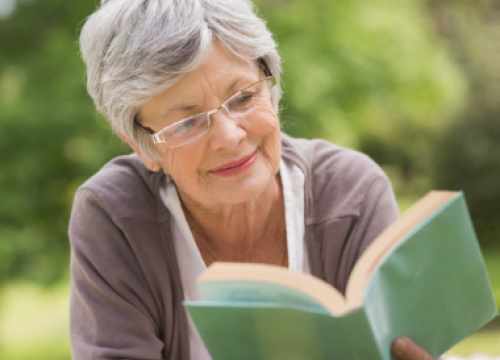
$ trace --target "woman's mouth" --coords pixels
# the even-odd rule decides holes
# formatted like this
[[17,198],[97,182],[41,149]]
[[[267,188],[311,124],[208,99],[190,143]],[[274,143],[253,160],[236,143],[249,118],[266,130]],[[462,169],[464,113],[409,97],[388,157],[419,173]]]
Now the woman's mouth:
[[238,175],[244,172],[250,168],[255,162],[257,158],[258,150],[250,155],[244,157],[235,161],[230,162],[223,165],[210,170],[210,174],[211,173],[218,176],[228,177]]

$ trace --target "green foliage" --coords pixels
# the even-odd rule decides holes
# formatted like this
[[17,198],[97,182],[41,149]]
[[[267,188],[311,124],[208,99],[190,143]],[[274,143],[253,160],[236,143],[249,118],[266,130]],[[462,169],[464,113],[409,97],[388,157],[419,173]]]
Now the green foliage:
[[[282,118],[287,132],[298,137],[321,137],[366,151],[389,171],[399,193],[411,198],[424,192],[433,185],[431,179],[443,187],[466,188],[466,195],[482,228],[489,229],[497,207],[498,164],[490,155],[498,149],[498,108],[494,106],[498,92],[498,59],[485,50],[497,41],[498,29],[481,11],[494,8],[495,0],[480,2],[460,1],[462,8],[454,8],[456,2],[429,1],[429,9],[423,2],[378,0],[276,0],[270,1],[258,0],[259,9],[276,36],[284,62],[283,87],[285,91]],[[0,284],[16,277],[49,284],[66,273],[69,256],[67,226],[73,195],[76,188],[115,155],[129,151],[111,132],[107,123],[97,114],[85,88],[84,68],[78,53],[78,30],[84,18],[94,10],[98,2],[57,0],[19,1],[17,10],[10,18],[0,19],[0,202]],[[475,98],[464,99],[467,86]],[[467,106],[459,120],[457,109]],[[442,141],[435,149],[429,144]],[[494,10],[486,14],[496,19]]]
[[497,40],[500,33],[500,14],[494,7],[500,5],[500,1],[488,1],[484,7],[479,7],[475,4],[468,4],[463,8],[442,5],[436,9],[440,17],[447,19],[446,26],[443,30],[457,49],[455,53],[469,79],[469,96],[463,110],[441,134],[433,149],[435,153],[433,180],[437,187],[464,190],[475,223],[479,238],[484,246],[499,246],[500,230],[500,155],[500,102],[498,98],[500,91],[500,45]]
[[279,43],[279,48],[284,60],[283,82],[285,91],[282,116],[286,131],[297,137],[321,137],[342,145],[359,149],[368,154],[387,169],[392,169],[391,174],[400,194],[411,195],[420,194],[432,184],[421,182],[422,175],[431,173],[431,145],[437,133],[457,111],[465,96],[465,80],[459,68],[452,60],[423,4],[419,2],[380,0],[371,1],[359,0],[333,1],[315,0],[303,1],[292,0],[271,2],[261,1],[261,9]]
[[[413,138],[414,132],[427,132],[439,126],[456,108],[457,103],[463,98],[464,80],[456,66],[450,59],[437,34],[430,19],[418,2],[397,2],[385,0],[366,1],[362,0],[336,1],[313,0],[305,1],[261,1],[261,9],[271,29],[275,33],[284,62],[283,80],[285,92],[282,120],[288,125],[288,131],[295,136],[312,137],[323,137],[348,146],[359,147],[366,138],[376,138],[379,142],[406,143]],[[414,161],[417,156],[409,154]]]
[[51,282],[63,275],[68,262],[67,225],[74,189],[114,154],[124,150],[113,139],[103,120],[99,119],[85,90],[83,65],[78,55],[76,27],[86,14],[91,12],[93,4],[86,2],[71,3],[59,0],[24,3],[12,17],[0,23],[0,146],[0,199],[0,284],[9,278],[20,277],[37,281]]
[[470,111],[465,113],[463,118],[448,130],[436,147],[436,154],[434,180],[437,185],[442,188],[464,190],[475,224],[478,236],[483,245],[497,246],[500,238],[500,157],[494,154],[500,154],[500,121],[490,121],[494,118],[479,109],[475,112]]

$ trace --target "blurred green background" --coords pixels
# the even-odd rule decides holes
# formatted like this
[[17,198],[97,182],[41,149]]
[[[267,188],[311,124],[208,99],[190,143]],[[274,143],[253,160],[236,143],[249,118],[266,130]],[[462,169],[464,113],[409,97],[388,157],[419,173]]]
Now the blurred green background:
[[[464,190],[486,259],[497,300],[500,305],[500,63],[500,0],[258,0],[257,6],[277,39],[284,60],[282,118],[286,132],[297,137],[319,137],[366,152],[382,165],[392,179],[402,210],[432,188]],[[129,151],[111,132],[106,122],[95,110],[85,88],[85,71],[78,53],[77,39],[83,19],[93,11],[98,1],[38,0],[0,0],[0,360],[69,360],[68,327],[68,258],[67,224],[75,189],[112,157]],[[452,350],[453,354],[465,356],[481,352],[500,357],[500,323],[496,321]]]

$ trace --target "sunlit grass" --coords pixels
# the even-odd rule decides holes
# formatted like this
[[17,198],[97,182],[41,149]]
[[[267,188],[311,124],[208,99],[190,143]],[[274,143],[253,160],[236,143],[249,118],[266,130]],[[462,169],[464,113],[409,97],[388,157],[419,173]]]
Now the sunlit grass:
[[446,354],[450,355],[454,355],[462,357],[467,357],[476,354],[481,353],[486,354],[492,357],[500,357],[500,326],[495,330],[486,330],[478,332],[454,347]]
[[[500,309],[500,250],[494,251],[485,251],[484,256],[486,263],[491,284],[492,284],[493,290],[497,305],[498,305]],[[498,343],[500,343],[500,336],[498,339]]]
[[70,360],[70,352],[68,328],[68,304],[69,300],[67,282],[49,290],[40,289],[34,285],[22,284],[11,285],[3,290],[0,305],[0,360]]
[[54,334],[53,336],[44,340],[39,340],[27,342],[23,345],[18,344],[16,345],[11,344],[5,345],[0,348],[0,358],[3,360],[70,360],[71,358],[69,342],[66,335],[63,335],[61,339],[56,336]]
[[420,197],[412,196],[408,196],[402,197],[404,196],[399,196],[398,199],[398,205],[400,213],[402,214],[406,211],[420,199]]
[[[479,353],[484,353],[496,357],[500,357],[500,318],[497,317],[489,326],[460,343],[449,351],[449,354],[455,355],[459,355],[464,357]],[[500,306],[500,250],[490,250],[484,252],[484,256],[490,280],[496,300],[497,306]]]

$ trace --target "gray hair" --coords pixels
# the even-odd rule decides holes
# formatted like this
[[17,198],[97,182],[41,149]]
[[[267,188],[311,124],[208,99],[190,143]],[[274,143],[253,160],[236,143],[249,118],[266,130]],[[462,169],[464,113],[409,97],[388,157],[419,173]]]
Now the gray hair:
[[264,21],[258,17],[251,0],[102,0],[100,8],[87,19],[80,36],[80,47],[82,56],[87,68],[87,89],[97,108],[110,122],[114,130],[128,139],[150,160],[155,160],[155,151],[148,133],[134,125],[134,120],[141,106],[154,96],[169,88],[183,76],[200,65],[206,56],[214,38],[237,57],[250,61],[261,59],[276,78],[277,83],[272,92],[272,103],[277,112],[281,93],[279,82],[281,66],[275,43]]

